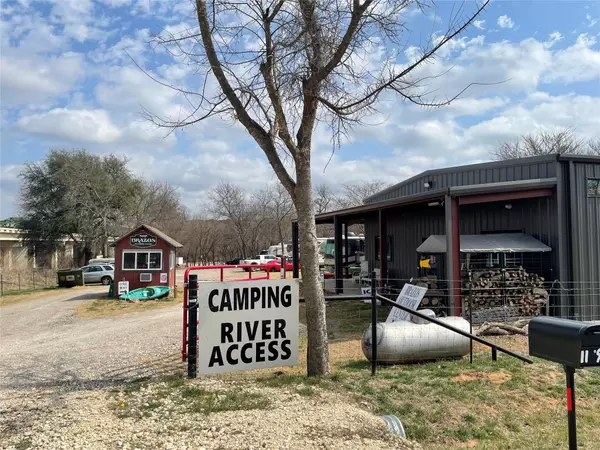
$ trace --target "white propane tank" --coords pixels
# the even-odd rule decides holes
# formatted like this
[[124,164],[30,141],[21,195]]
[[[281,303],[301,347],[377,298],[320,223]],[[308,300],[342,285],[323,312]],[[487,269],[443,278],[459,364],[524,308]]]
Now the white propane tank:
[[[470,347],[470,339],[436,324],[418,324],[407,321],[399,321],[388,323],[377,323],[377,361],[381,363],[404,363],[444,358],[461,357],[469,353]],[[365,330],[361,343],[362,351],[369,361],[372,361],[371,325]],[[460,317],[446,317],[437,319],[463,331],[469,332],[469,322]]]

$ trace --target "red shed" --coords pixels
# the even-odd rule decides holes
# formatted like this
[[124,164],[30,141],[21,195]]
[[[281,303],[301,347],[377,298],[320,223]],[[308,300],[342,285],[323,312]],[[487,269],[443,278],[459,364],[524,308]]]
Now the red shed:
[[115,277],[114,296],[118,298],[119,294],[119,281],[129,281],[129,291],[148,286],[168,285],[174,293],[176,281],[176,251],[183,246],[156,228],[142,224],[120,238],[114,243],[115,249]]

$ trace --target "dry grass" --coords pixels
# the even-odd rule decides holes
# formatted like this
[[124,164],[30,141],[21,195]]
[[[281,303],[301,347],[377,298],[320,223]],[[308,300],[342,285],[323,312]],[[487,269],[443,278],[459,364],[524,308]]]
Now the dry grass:
[[134,303],[111,298],[106,294],[99,295],[98,298],[85,301],[77,305],[75,311],[76,317],[86,318],[109,317],[138,312],[148,311],[175,305],[183,302],[183,293],[178,290],[176,298],[170,298],[142,301]]
[[[567,429],[564,373],[561,366],[538,359],[531,365],[499,353],[497,362],[491,361],[491,351],[486,347],[475,345],[474,364],[469,364],[468,357],[456,360],[404,365],[380,366],[376,377],[370,377],[370,364],[361,351],[360,337],[370,320],[369,305],[352,302],[330,302],[328,308],[328,330],[337,338],[330,340],[330,360],[332,375],[322,378],[306,378],[306,339],[301,340],[298,366],[238,373],[223,374],[216,377],[231,380],[247,380],[295,391],[301,395],[317,395],[320,390],[330,390],[378,414],[394,414],[402,421],[409,439],[420,442],[423,448],[438,450],[469,448],[496,450],[507,449],[558,449],[567,447]],[[578,371],[576,382],[578,434],[580,449],[597,449],[600,436],[600,372],[592,370]],[[526,336],[499,336],[487,338],[499,345],[526,355],[528,349]],[[378,319],[385,320],[383,310]]]
[[[489,449],[553,449],[566,448],[567,436],[564,377],[562,368],[557,365],[536,359],[533,365],[525,364],[511,357],[500,355],[497,362],[492,362],[489,352],[476,351],[473,365],[467,359],[419,364],[379,367],[376,378],[370,377],[370,364],[362,354],[359,340],[333,342],[330,347],[332,375],[324,378],[307,380],[305,376],[305,345],[301,357],[301,364],[297,367],[246,374],[269,386],[284,386],[288,389],[305,389],[307,385],[338,392],[377,414],[394,414],[402,421],[409,439],[418,441],[424,448],[441,450],[466,448]],[[600,375],[596,370],[578,371],[576,383],[578,432],[581,449],[596,449],[600,438]],[[509,347],[511,342],[497,342]]]
[[2,307],[19,303],[43,298],[47,296],[52,296],[63,293],[66,293],[83,288],[83,285],[71,288],[63,288],[53,287],[18,291],[17,293],[11,293],[0,296],[0,307]]

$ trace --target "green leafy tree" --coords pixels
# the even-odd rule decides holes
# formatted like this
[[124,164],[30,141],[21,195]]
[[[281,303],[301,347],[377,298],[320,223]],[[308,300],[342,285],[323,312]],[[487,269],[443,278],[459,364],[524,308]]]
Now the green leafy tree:
[[23,213],[23,224],[27,231],[25,241],[31,254],[50,254],[57,246],[60,239],[66,236],[71,237],[82,250],[86,259],[94,252],[101,251],[108,254],[108,238],[118,232],[120,226],[126,222],[135,208],[136,202],[144,188],[144,183],[134,177],[127,167],[127,161],[112,155],[106,156],[93,155],[84,150],[53,150],[40,162],[27,164],[21,174],[22,182],[20,207]]

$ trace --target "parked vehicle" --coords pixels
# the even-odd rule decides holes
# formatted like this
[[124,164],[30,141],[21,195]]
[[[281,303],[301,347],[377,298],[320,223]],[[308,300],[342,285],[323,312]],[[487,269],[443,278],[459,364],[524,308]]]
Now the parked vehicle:
[[241,264],[242,258],[235,258],[231,260],[225,262],[226,265],[237,265]]
[[[365,240],[363,236],[358,236],[349,234],[348,239],[349,254],[347,259],[345,258],[346,254],[346,249],[344,244],[342,244],[342,250],[344,257],[344,263],[359,263],[359,256],[363,255],[365,250]],[[319,266],[322,268],[335,265],[334,259],[335,253],[335,242],[334,238],[327,238],[319,245]],[[342,236],[343,241],[345,241],[344,236]]]
[[[254,258],[241,260],[239,264],[253,265],[266,264],[270,262],[270,261],[277,260],[277,257],[274,255],[256,255]],[[243,270],[247,271],[250,269],[246,268]]]
[[[280,258],[276,260],[273,260],[267,263],[267,270],[270,272],[277,272],[281,270],[281,266],[282,266]],[[292,271],[293,269],[293,264],[291,260],[287,259],[285,265],[286,271]],[[300,269],[302,265],[298,264],[298,268]]]
[[283,245],[283,250],[282,248],[282,244],[280,243],[275,245],[270,246],[267,253],[265,254],[269,254],[274,255],[279,257],[283,256],[290,257],[292,256],[292,245],[291,243],[287,243]]
[[115,258],[93,258],[88,261],[87,265],[101,265],[106,264],[114,266],[115,262]]
[[98,283],[102,283],[104,285],[108,285],[112,283],[114,279],[114,266],[107,264],[96,264],[82,267],[81,269],[83,273],[84,284]]

